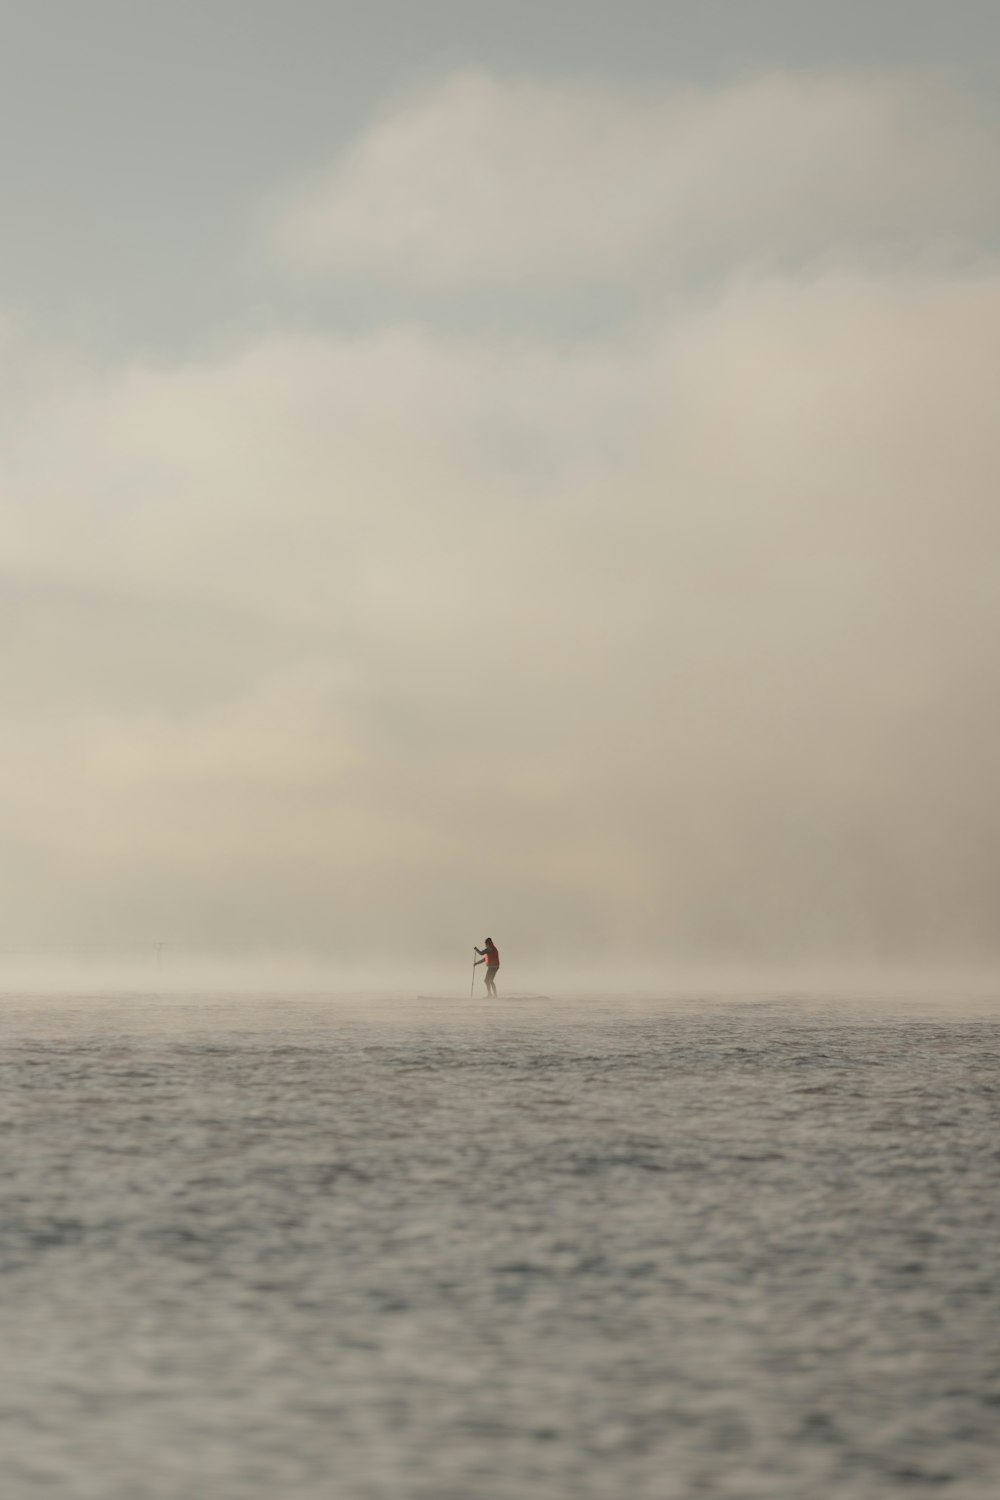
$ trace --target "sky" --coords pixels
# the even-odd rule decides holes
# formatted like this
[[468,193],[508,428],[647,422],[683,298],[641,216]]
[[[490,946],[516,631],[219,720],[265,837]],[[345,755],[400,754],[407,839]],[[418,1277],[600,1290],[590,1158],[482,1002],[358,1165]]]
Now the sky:
[[0,497],[4,711],[0,726],[0,946],[153,944],[440,961],[491,934],[509,961],[993,960],[1000,949],[1000,577],[1000,434],[1000,10],[975,0],[739,0],[495,1],[175,0],[0,0]]

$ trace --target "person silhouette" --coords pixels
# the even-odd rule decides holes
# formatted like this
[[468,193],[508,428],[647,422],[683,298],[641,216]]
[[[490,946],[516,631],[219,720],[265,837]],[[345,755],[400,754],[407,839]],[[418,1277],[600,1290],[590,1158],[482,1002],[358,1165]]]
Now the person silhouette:
[[475,953],[483,955],[476,960],[476,965],[482,963],[486,965],[485,980],[487,993],[496,998],[495,978],[500,962],[500,955],[491,938],[487,937],[483,950],[475,946]]

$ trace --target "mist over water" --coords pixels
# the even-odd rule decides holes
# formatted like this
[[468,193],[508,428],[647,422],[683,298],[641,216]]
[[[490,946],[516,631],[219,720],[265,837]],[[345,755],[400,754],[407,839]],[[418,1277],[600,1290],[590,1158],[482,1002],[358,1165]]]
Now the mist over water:
[[1000,1026],[998,992],[929,996],[560,996],[517,1000],[504,1000],[263,994],[4,995],[1,1114],[9,1150],[0,1188],[0,1329],[7,1355],[0,1393],[6,1492],[14,1500],[174,1500],[178,1494],[356,1500],[536,1500],[769,1496],[769,1500],[869,1500],[929,1486],[958,1500],[989,1500],[996,1478],[1000,1389],[996,1247],[1000,1233]]
[[[192,996],[245,1000],[278,996],[328,1000],[340,1007],[356,1003],[376,1013],[390,999],[485,1001],[484,968],[473,964],[475,945],[445,960],[424,959],[418,952],[403,961],[389,953],[352,961],[320,951],[196,949],[158,943],[96,948],[29,946],[0,948],[0,995],[87,1000],[128,996],[167,1003]],[[1000,964],[969,961],[947,964],[827,960],[756,962],[725,960],[686,962],[679,958],[581,958],[577,951],[557,960],[520,954],[504,945],[507,954],[497,978],[499,999],[545,996],[602,1000],[610,994],[634,1002],[687,1000],[702,995],[742,1000],[779,997],[808,1003],[820,995],[859,1004],[900,999],[948,1010],[1000,996]]]

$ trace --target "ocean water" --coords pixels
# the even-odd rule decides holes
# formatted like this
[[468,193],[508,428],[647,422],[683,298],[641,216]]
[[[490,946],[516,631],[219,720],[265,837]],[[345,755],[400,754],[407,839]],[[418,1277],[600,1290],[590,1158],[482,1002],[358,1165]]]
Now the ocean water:
[[675,1497],[860,1500],[924,1494],[986,1500],[1000,1490],[1000,1000],[766,997],[469,999],[119,995],[3,997],[0,1229],[0,1491],[7,1500],[588,1500],[671,1500]]

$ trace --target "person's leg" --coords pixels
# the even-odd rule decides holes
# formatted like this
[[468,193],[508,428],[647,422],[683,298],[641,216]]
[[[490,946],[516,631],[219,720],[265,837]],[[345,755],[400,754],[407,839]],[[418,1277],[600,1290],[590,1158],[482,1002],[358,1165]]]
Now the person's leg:
[[488,966],[486,973],[486,979],[488,991],[491,995],[495,997],[497,993],[495,983],[495,977],[498,970],[498,966]]

